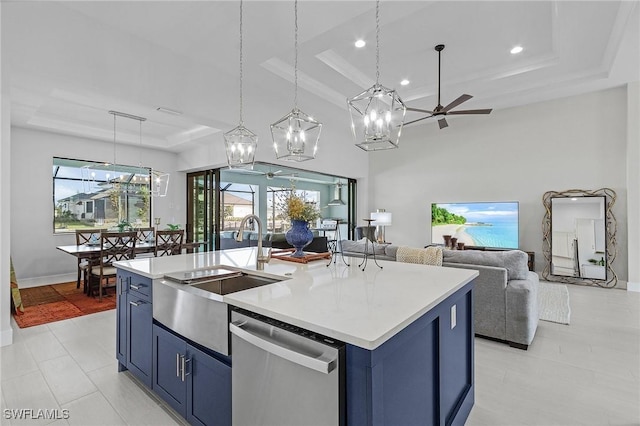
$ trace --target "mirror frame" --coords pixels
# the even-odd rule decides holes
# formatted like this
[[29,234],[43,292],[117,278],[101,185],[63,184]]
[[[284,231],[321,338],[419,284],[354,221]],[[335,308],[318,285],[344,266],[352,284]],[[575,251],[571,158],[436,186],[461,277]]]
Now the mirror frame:
[[[542,224],[543,238],[543,253],[545,260],[545,265],[542,275],[545,280],[550,281],[578,284],[596,285],[605,288],[614,288],[617,284],[618,278],[612,266],[617,254],[617,244],[616,240],[617,222],[612,209],[615,203],[617,196],[615,191],[609,188],[601,188],[596,190],[588,190],[572,189],[564,191],[549,191],[544,194],[542,199],[545,209],[545,213]],[[599,279],[572,277],[550,274],[551,258],[551,202],[552,198],[584,197],[585,196],[605,196],[605,234],[607,255],[606,276],[606,280]]]

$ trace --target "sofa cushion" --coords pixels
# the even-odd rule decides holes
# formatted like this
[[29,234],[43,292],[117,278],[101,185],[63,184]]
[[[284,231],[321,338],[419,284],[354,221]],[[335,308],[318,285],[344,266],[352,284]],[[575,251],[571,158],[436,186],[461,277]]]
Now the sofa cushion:
[[343,252],[365,253],[365,245],[367,249],[367,253],[371,254],[375,253],[377,255],[385,255],[385,249],[388,244],[379,244],[369,241],[365,238],[356,241],[346,240],[341,240],[341,247]]
[[385,248],[385,255],[393,258],[396,259],[399,246],[390,244],[387,244]]
[[508,277],[509,280],[515,279],[518,280],[528,278],[528,257],[526,253],[520,250],[498,251],[460,250],[443,250],[443,261],[453,263],[475,264],[479,265],[501,267],[507,269]]

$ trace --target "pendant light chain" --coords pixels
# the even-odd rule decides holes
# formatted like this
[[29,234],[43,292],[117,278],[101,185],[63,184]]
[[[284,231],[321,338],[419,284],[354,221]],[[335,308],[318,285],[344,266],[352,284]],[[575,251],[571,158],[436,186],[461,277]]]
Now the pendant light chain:
[[294,87],[295,85],[294,94],[294,109],[297,109],[298,82],[298,6],[297,8],[298,2],[295,0],[294,5],[294,21],[295,25],[294,36]]
[[379,45],[380,26],[379,13],[379,0],[376,0],[376,85],[379,85],[379,77],[380,73],[379,66],[379,50],[380,52]]
[[239,79],[240,93],[240,125],[243,126],[243,2],[244,1],[240,0],[240,26],[239,24],[240,32],[240,44],[239,51],[240,49],[239,60],[240,70],[239,75],[240,81]]

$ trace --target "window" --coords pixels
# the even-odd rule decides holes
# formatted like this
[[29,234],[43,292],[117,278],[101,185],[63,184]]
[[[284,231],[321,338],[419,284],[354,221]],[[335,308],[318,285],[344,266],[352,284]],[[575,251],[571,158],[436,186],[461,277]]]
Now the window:
[[255,210],[256,202],[256,196],[257,186],[253,185],[235,183],[221,182],[220,187],[220,201],[222,208],[222,231],[237,230],[243,217],[250,214],[256,214]]
[[53,173],[54,233],[75,232],[76,229],[98,228],[105,229],[114,228],[120,221],[126,221],[134,227],[149,227],[151,215],[149,190],[150,172],[149,168],[128,166],[53,157]]
[[[267,229],[270,232],[283,232],[288,226],[288,219],[284,215],[281,208],[285,198],[292,188],[272,187],[267,187],[267,208],[268,212]],[[314,204],[317,208],[320,204],[320,191],[308,190],[294,190],[295,194],[305,200],[305,202]]]

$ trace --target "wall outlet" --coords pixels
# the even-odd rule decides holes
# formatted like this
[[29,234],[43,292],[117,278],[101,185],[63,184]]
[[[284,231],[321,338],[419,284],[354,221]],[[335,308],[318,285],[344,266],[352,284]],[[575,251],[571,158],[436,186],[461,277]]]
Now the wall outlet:
[[451,325],[451,329],[454,329],[456,325],[457,321],[457,305],[453,305],[451,308]]

